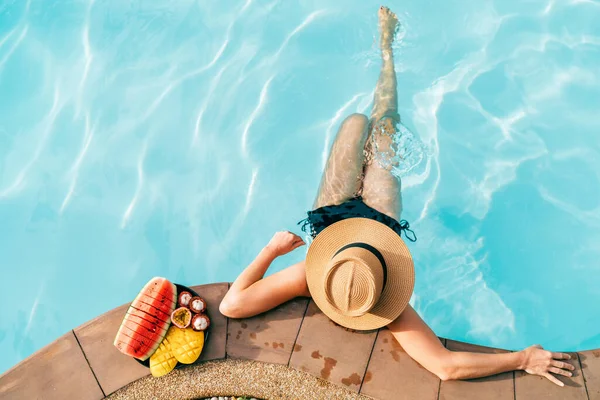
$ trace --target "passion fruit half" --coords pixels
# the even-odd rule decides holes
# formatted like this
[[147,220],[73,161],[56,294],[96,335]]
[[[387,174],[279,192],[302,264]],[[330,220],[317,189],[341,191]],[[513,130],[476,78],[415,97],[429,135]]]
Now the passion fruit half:
[[192,317],[192,313],[187,307],[181,307],[174,310],[171,315],[171,320],[173,324],[179,328],[184,329],[190,325]]

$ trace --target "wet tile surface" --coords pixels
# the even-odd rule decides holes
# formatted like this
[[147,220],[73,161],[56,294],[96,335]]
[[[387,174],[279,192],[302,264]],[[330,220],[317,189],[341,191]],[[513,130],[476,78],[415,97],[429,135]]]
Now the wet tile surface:
[[204,298],[207,303],[207,315],[209,316],[211,323],[209,330],[209,336],[201,355],[198,361],[205,361],[225,358],[226,350],[227,318],[219,312],[219,306],[224,296],[228,290],[229,283],[218,283],[214,284],[192,286],[191,289],[196,291],[200,297]]
[[[446,400],[461,399],[520,400],[529,399],[600,400],[600,349],[571,354],[576,370],[574,378],[558,377],[566,384],[562,389],[543,378],[516,371],[473,380],[442,382],[408,356],[386,328],[369,332],[354,332],[336,325],[320,312],[314,303],[308,299],[296,299],[260,316],[238,320],[228,319],[219,313],[218,308],[230,285],[226,283],[191,287],[208,303],[208,313],[211,320],[211,332],[200,361],[237,358],[287,365],[356,392],[379,399],[434,399]],[[116,350],[112,342],[128,306],[123,305],[77,328],[10,370],[0,377],[0,400],[20,398],[69,399],[99,399],[149,374],[149,370]],[[441,339],[449,350],[500,353],[505,351]]]
[[522,371],[515,371],[515,390],[516,400],[532,400],[536,399],[561,400],[588,400],[583,378],[576,353],[569,353],[576,368],[574,372],[574,376],[570,378],[560,376],[557,378],[565,383],[565,387],[560,387],[552,383],[543,377],[530,375]]
[[308,299],[304,298],[297,298],[282,305],[268,312],[251,318],[241,319],[229,319],[227,346],[227,356],[231,358],[247,359],[280,364],[288,364],[292,350],[306,310]]
[[590,400],[600,400],[600,349],[590,351],[578,352],[579,356],[584,378],[586,384],[588,395]]
[[412,359],[402,348],[387,328],[383,328],[379,331],[362,388],[361,393],[381,400],[410,400],[414,399],[431,400],[437,400],[440,383],[439,378],[425,369]]
[[[455,381],[447,381],[441,383],[439,397],[440,400],[474,400],[478,399],[495,400],[510,400],[514,399],[514,372],[507,372],[500,374],[488,377],[469,380]],[[507,351],[467,344],[450,340],[446,340],[446,347],[453,351],[464,351],[493,354],[494,353],[509,353]]]
[[149,369],[141,365],[132,358],[121,353],[114,347],[113,343],[117,332],[129,305],[125,304],[102,315],[75,329],[74,331],[88,360],[89,364],[97,377],[99,383],[106,395],[144,376],[149,374]]
[[104,396],[86,361],[83,353],[73,333],[69,332],[18,365],[0,377],[0,400],[29,399],[75,399],[88,400],[102,399]]
[[353,390],[358,391],[365,375],[367,364],[378,332],[374,331],[367,333],[353,332],[336,325],[318,309],[315,303],[311,300],[290,361],[290,366],[329,381],[336,384],[345,386]]

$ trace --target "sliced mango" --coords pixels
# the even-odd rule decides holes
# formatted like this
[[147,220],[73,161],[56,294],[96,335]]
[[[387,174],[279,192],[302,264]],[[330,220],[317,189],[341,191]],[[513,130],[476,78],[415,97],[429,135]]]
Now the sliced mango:
[[197,332],[190,328],[182,329],[172,325],[157,349],[150,359],[150,370],[153,376],[158,377],[163,376],[172,371],[179,361],[183,364],[193,364],[199,357],[204,345],[204,331]]
[[179,333],[174,331],[180,329],[174,326],[171,326],[162,342],[160,344],[158,348],[150,358],[150,370],[153,376],[156,377],[164,376],[175,368],[177,361],[173,352],[173,337],[176,337]]
[[198,359],[202,351],[204,344],[204,331],[195,331],[192,329],[188,328],[186,329],[180,329],[181,332],[173,339],[172,350],[174,356],[176,360],[184,364],[192,364]]

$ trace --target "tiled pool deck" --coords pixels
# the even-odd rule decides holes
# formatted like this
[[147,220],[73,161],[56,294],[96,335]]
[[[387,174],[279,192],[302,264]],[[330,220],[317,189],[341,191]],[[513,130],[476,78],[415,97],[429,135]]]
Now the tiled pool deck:
[[[146,377],[150,371],[134,360],[119,353],[111,344],[128,305],[121,306],[71,331],[0,376],[0,399],[100,399],[112,394],[114,398],[185,398],[210,395],[242,395],[269,398],[311,399],[322,398],[361,398],[365,396],[381,399],[503,399],[579,399],[600,400],[600,350],[572,353],[576,370],[572,379],[561,377],[565,384],[563,389],[544,379],[518,371],[475,380],[442,382],[407,356],[386,329],[365,333],[350,332],[334,324],[318,310],[314,303],[307,299],[296,299],[260,316],[239,320],[229,319],[219,314],[218,305],[228,289],[227,282],[193,287],[208,303],[212,323],[210,336],[197,366],[185,367],[163,378]],[[488,352],[504,351],[441,339],[449,349]],[[284,379],[304,380],[315,390],[303,392],[296,386],[285,387]],[[162,387],[183,384],[196,391],[183,392],[161,391]],[[256,382],[255,386],[245,385],[236,393],[230,392],[235,380]],[[192,379],[202,379],[202,385],[196,385]],[[272,384],[261,383],[260,380],[271,380]],[[224,390],[223,381],[229,385]]]

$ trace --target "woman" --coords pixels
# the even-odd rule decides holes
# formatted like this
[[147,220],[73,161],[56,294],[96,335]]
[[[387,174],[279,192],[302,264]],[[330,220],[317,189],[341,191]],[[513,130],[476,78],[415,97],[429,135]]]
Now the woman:
[[314,206],[306,221],[315,239],[309,248],[306,260],[265,278],[264,274],[273,260],[305,244],[302,238],[289,232],[278,232],[256,258],[235,281],[221,303],[220,310],[224,315],[234,318],[250,317],[271,309],[297,296],[311,297],[323,312],[336,323],[352,329],[376,329],[386,325],[405,351],[420,364],[443,380],[476,378],[513,370],[524,370],[531,374],[540,375],[560,386],[565,385],[553,375],[572,376],[573,365],[562,360],[570,359],[569,354],[548,352],[537,345],[518,352],[502,354],[483,354],[448,350],[408,303],[414,284],[414,270],[410,254],[400,236],[402,232],[410,239],[408,225],[405,221],[398,222],[401,211],[400,181],[374,157],[375,152],[393,160],[395,153],[393,138],[400,119],[397,109],[396,79],[391,46],[398,26],[398,19],[386,6],[379,9],[381,40],[382,68],[374,97],[374,106],[370,121],[364,115],[354,114],[343,121],[331,150]]

